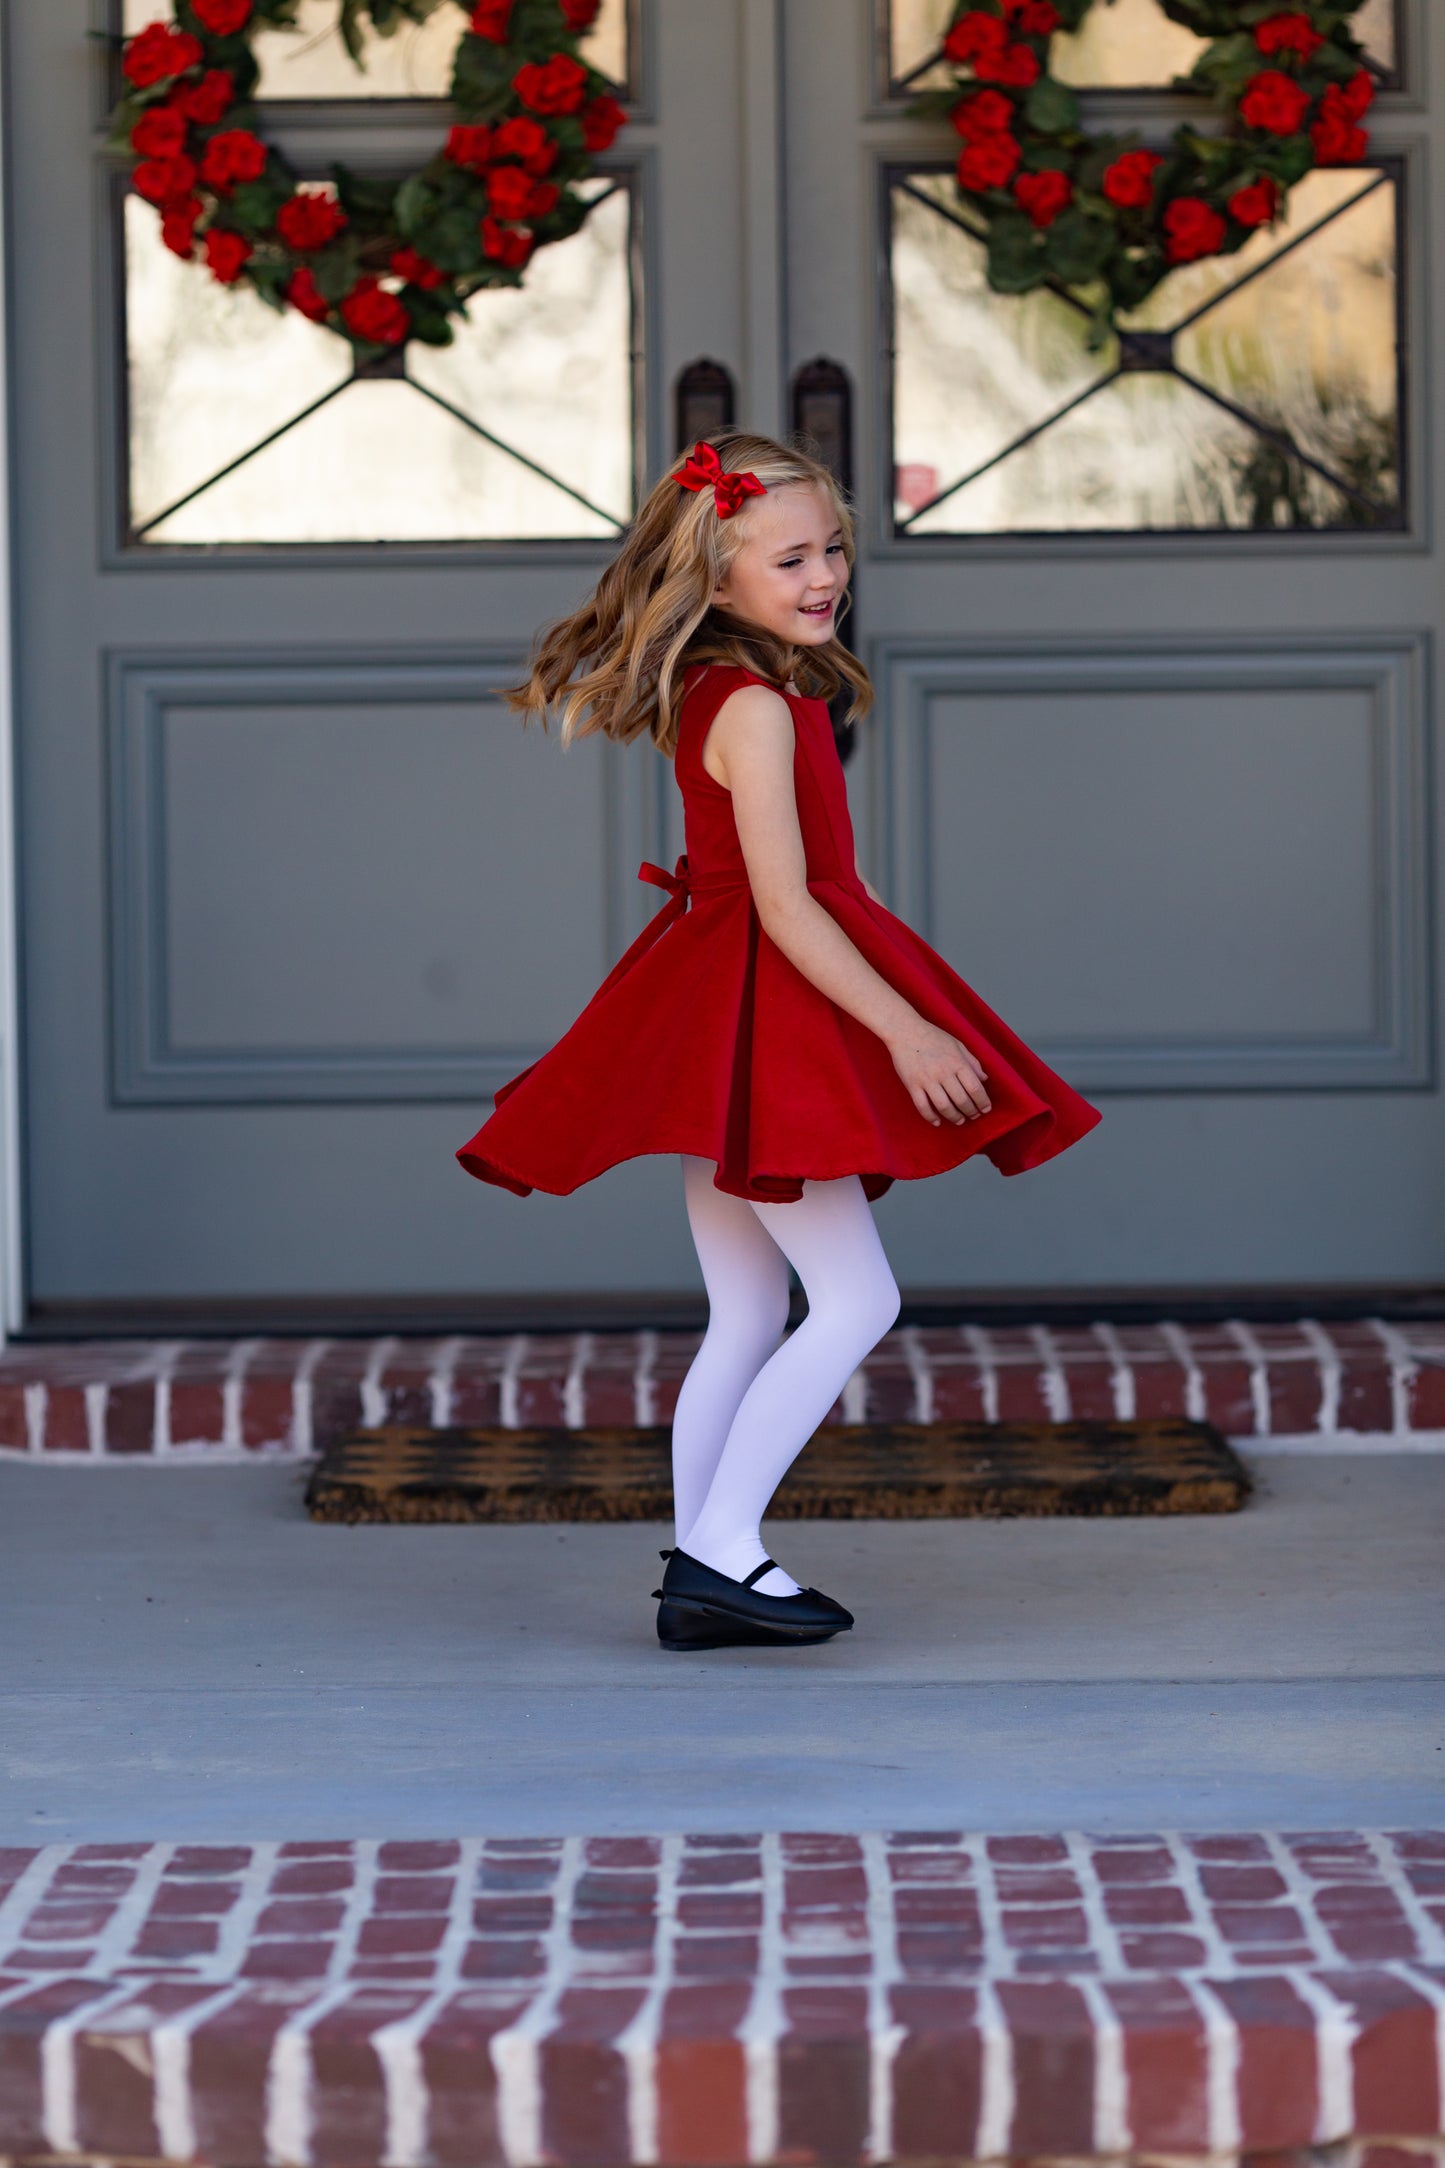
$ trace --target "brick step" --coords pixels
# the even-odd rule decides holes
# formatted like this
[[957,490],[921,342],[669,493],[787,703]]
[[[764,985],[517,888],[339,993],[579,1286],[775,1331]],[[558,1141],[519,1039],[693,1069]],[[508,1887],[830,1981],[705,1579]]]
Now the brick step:
[[0,1851],[0,2155],[334,2168],[528,2168],[545,2163],[761,2164],[1244,2156],[1389,2137],[1377,2168],[1441,2158],[1445,2024],[1445,1832],[976,1836],[944,1832],[535,1838],[385,1843],[100,1844]]
[[[699,1339],[694,1332],[640,1331],[424,1338],[113,1341],[13,1346],[0,1355],[0,1452],[45,1456],[312,1455],[344,1427],[388,1421],[504,1425],[666,1422]],[[1211,1421],[1234,1439],[1386,1440],[1402,1445],[1445,1445],[1445,1322],[1363,1321],[1327,1322],[909,1328],[889,1333],[850,1380],[833,1411],[833,1420],[1050,1419],[1183,1415]]]

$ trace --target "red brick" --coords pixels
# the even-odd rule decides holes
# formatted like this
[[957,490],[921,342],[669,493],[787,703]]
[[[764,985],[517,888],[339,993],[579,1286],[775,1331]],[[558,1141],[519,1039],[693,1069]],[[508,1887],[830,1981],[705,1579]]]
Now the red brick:
[[467,1944],[460,1969],[463,1977],[469,1981],[490,1980],[515,1981],[540,1975],[545,1969],[545,1951],[540,1939],[526,1937],[494,1937],[474,1939]]
[[1011,2133],[1011,2152],[1022,2155],[1060,2153],[1086,2155],[1093,2152],[1095,2034],[1086,2003],[1077,1989],[1060,1981],[1000,1982],[996,1989],[1013,2039],[1015,2104]]
[[171,1918],[220,1916],[231,1910],[240,1898],[240,1883],[225,1881],[178,1881],[162,1881],[156,1891],[150,1916]]
[[43,1445],[46,1452],[87,1453],[90,1449],[89,1427],[83,1387],[52,1383],[47,1386]]
[[268,2065],[275,2034],[290,2015],[314,1993],[314,1986],[297,1987],[257,1987],[202,2021],[191,2035],[189,2061],[198,2160],[221,2163],[260,2162],[267,2158],[265,2121]]
[[448,1910],[455,1887],[455,1877],[444,1875],[383,1875],[378,1877],[373,1894],[374,1909],[380,1913],[443,1913]]
[[294,1416],[294,1385],[292,1377],[248,1374],[244,1380],[241,1396],[241,1431],[243,1445],[252,1449],[284,1446],[290,1442]]
[[1115,1396],[1114,1366],[1105,1359],[1083,1360],[1071,1359],[1066,1362],[1064,1371],[1072,1417],[1077,1420],[1114,1420],[1118,1413]]
[[1156,1883],[1173,1877],[1177,1872],[1176,1864],[1170,1852],[1164,1847],[1135,1849],[1096,1849],[1093,1854],[1093,1867],[1101,1882],[1109,1886]]
[[762,1916],[762,1898],[760,1893],[700,1891],[680,1894],[678,1901],[678,1918],[682,1927],[694,1929],[750,1928],[760,1925]]
[[1068,1860],[1068,1847],[1063,1837],[1043,1835],[1020,1835],[1016,1836],[992,1836],[985,1841],[988,1858],[997,1864],[1033,1865]]
[[758,1969],[759,1941],[758,1935],[711,1933],[704,1935],[679,1934],[674,1943],[674,1965],[678,1978],[753,1976]]
[[248,1846],[220,1846],[180,1845],[165,1867],[164,1874],[167,1879],[184,1876],[198,1876],[211,1877],[244,1873],[253,1858],[252,1848]]
[[1204,1392],[1206,1418],[1230,1436],[1250,1436],[1255,1434],[1256,1428],[1249,1364],[1242,1359],[1206,1361],[1199,1366]]
[[1220,1933],[1231,1943],[1262,1945],[1304,1942],[1304,1931],[1299,1914],[1293,1907],[1285,1905],[1217,1906],[1213,1908],[1213,1918]]
[[973,2158],[978,2143],[982,2077],[982,2041],[978,2025],[977,1994],[973,1988],[939,1985],[900,1984],[889,1989],[890,2018],[904,2030],[893,2066],[893,2146],[899,2158],[966,2160]]
[[29,1431],[25,1389],[22,1384],[0,1383],[0,1447],[12,1451],[24,1451],[29,1447]]
[[363,1921],[358,1935],[357,1948],[359,1953],[368,1956],[404,1956],[435,1952],[440,1947],[446,1932],[447,1922],[444,1917],[392,1915]]
[[656,2077],[659,2155],[672,2168],[734,2168],[748,2157],[745,2055],[736,2033],[746,2015],[752,1992],[751,1983],[711,1981],[671,1987],[663,2000],[656,2053]]
[[262,1936],[279,1936],[291,1938],[311,1938],[335,1933],[340,1930],[345,1910],[344,1903],[338,1899],[295,1898],[272,1901],[261,1910],[254,1932]]
[[162,2151],[154,2120],[154,2085],[150,2069],[147,2034],[155,2020],[180,2015],[213,1992],[206,1986],[158,1981],[146,1987],[143,2003],[109,2011],[99,2018],[94,2030],[83,2026],[75,2036],[74,2050],[76,2121],[81,2151],[124,2157],[154,2158]]
[[682,1859],[679,1870],[679,1884],[684,1888],[702,1885],[728,1885],[757,1880],[760,1875],[760,1859],[756,1852],[719,1852],[711,1854],[691,1853]]
[[1445,1365],[1438,1362],[1424,1362],[1407,1385],[1408,1424],[1410,1429],[1432,1431],[1445,1429]]
[[811,2160],[833,2164],[862,2160],[869,2126],[870,2047],[867,1991],[847,1986],[789,1987],[781,1993],[785,2030],[778,2046],[779,2116],[779,2153],[784,2160]]
[[42,2041],[48,2026],[109,1992],[107,1983],[70,1980],[47,1982],[0,2011],[0,2148],[8,2155],[48,2155],[51,2149],[43,2128]]
[[1200,1871],[1200,1882],[1205,1895],[1214,1902],[1253,1903],[1279,1899],[1286,1894],[1286,1883],[1274,1867],[1221,1864],[1205,1864]]
[[1388,2131],[1400,2136],[1438,2136],[1445,2125],[1445,2100],[1441,2096],[1434,2009],[1423,1994],[1396,1976],[1383,1971],[1322,1972],[1323,1983],[1352,2011],[1359,2030],[1353,2046],[1355,2131]]
[[1310,1432],[1319,1429],[1323,1396],[1323,1380],[1318,1358],[1312,1357],[1308,1361],[1270,1362],[1266,1367],[1271,1432],[1278,1434]]
[[354,1868],[350,1859],[317,1859],[279,1866],[272,1878],[271,1890],[274,1895],[316,1896],[333,1894],[349,1890],[354,1882]]
[[1107,1918],[1115,1926],[1142,1927],[1161,1927],[1185,1924],[1192,1918],[1185,1892],[1176,1886],[1161,1884],[1124,1885],[1104,1890],[1104,1905]]
[[212,1954],[219,1946],[219,1924],[212,1920],[151,1920],[140,1925],[134,1945],[134,1954],[139,1957],[180,1960]]
[[169,1433],[172,1444],[221,1444],[224,1437],[224,1393],[219,1383],[173,1379],[170,1386],[169,1401]]
[[997,1418],[1001,1421],[1022,1421],[1053,1420],[1053,1412],[1045,1390],[1045,1372],[1043,1366],[1036,1360],[1031,1362],[1015,1362],[1000,1364],[996,1372],[997,1398]]
[[614,2043],[636,2014],[644,1997],[640,1989],[588,1988],[571,1989],[560,1997],[557,2022],[540,2047],[544,2147],[548,2158],[583,2167],[612,2168],[630,2155],[627,2069]]
[[1208,2037],[1202,2015],[1186,1989],[1176,1980],[1112,1983],[1103,1989],[1122,2026],[1131,2146],[1190,2154],[1210,2150]]
[[1240,2030],[1237,2089],[1242,2148],[1249,2151],[1311,2144],[1318,2111],[1316,2024],[1311,2010],[1286,1979],[1263,1976],[1245,1979],[1211,1979],[1210,1988],[1228,2008]]
[[253,1942],[239,1968],[240,1975],[248,1980],[291,1981],[318,1981],[326,1976],[334,1946],[330,1941],[279,1940]]
[[155,1438],[155,1383],[152,1378],[110,1385],[107,1395],[105,1415],[105,1448],[108,1453],[127,1456],[153,1453]]
[[836,1867],[786,1871],[784,1877],[784,1907],[790,1913],[814,1910],[830,1910],[839,1906],[864,1906],[868,1898],[868,1885],[862,1867]]
[[1347,1361],[1341,1367],[1339,1383],[1337,1425],[1342,1430],[1365,1433],[1390,1433],[1394,1426],[1392,1379],[1387,1362],[1381,1353],[1375,1360],[1360,1359]]
[[370,2036],[387,2023],[400,2021],[417,2009],[422,1998],[417,1993],[360,1986],[339,2006],[325,2013],[310,2029],[309,2039],[313,2078],[311,2108],[313,2121],[312,2158],[321,2163],[373,2163],[385,2159],[387,2130],[384,2079]]
[[988,1414],[985,1387],[985,1373],[977,1363],[960,1359],[936,1362],[931,1365],[931,1375],[934,1421],[986,1421]]
[[1082,1907],[1050,1906],[1035,1908],[1004,1908],[1000,1917],[1004,1943],[1011,1949],[1057,1949],[1087,1946],[1089,1939],[1089,1925]]
[[442,2168],[491,2168],[505,2159],[496,2118],[496,2083],[488,2049],[494,2036],[517,2022],[527,2005],[520,1999],[499,2000],[493,1992],[462,1991],[431,2022],[419,2043],[422,2068],[429,2095],[429,2155]]
[[622,1869],[652,1867],[660,1863],[661,1845],[656,1838],[648,1837],[590,1838],[586,1845],[585,1854],[588,1865],[593,1867]]
[[378,1849],[377,1863],[380,1874],[439,1874],[455,1868],[460,1862],[460,1845],[453,1841],[394,1841],[382,1844]]
[[1149,1932],[1123,1932],[1120,1937],[1121,1954],[1126,1965],[1135,1970],[1160,1973],[1190,1969],[1203,1964],[1206,1954],[1206,1944],[1196,1936],[1182,1932],[1153,1931]]
[[996,1872],[994,1879],[999,1898],[1007,1903],[1043,1904],[1076,1901],[1081,1897],[1076,1876],[1068,1869],[1044,1870],[1011,1869],[1004,1867]]
[[1177,1360],[1160,1360],[1136,1360],[1131,1364],[1134,1388],[1135,1415],[1140,1419],[1187,1415],[1188,1379],[1184,1368]]

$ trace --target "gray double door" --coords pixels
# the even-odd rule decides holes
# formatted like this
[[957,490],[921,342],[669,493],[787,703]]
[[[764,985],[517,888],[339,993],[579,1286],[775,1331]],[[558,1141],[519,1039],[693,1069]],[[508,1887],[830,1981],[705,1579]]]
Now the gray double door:
[[[885,170],[949,151],[879,90],[877,11],[862,0],[741,0],[731,8],[644,5],[637,11],[637,115],[607,160],[632,188],[637,482],[672,453],[678,375],[701,356],[732,372],[743,422],[786,428],[795,372],[820,355],[848,373],[861,544],[853,635],[879,690],[848,775],[865,864],[899,910],[1105,1114],[1099,1129],[1054,1165],[1005,1182],[985,1163],[892,1191],[877,1213],[901,1281],[912,1290],[1420,1283],[1445,1277],[1445,1117],[1437,1078],[1439,781],[1430,760],[1433,651],[1445,590],[1436,538],[1441,458],[1420,413],[1445,293],[1423,258],[1429,144],[1445,101],[1421,35],[1378,136],[1397,140],[1410,210],[1411,503],[1395,534],[910,536],[892,523]],[[496,1085],[561,1032],[658,900],[634,869],[680,847],[675,786],[656,755],[525,735],[493,696],[520,671],[531,630],[584,595],[612,553],[608,538],[166,547],[126,539],[120,216],[99,144],[107,91],[87,0],[11,3],[6,111],[28,1305],[34,1325],[460,1311],[475,1297],[545,1305],[697,1285],[672,1161],[631,1162],[567,1199],[511,1197],[469,1181],[452,1159]]]

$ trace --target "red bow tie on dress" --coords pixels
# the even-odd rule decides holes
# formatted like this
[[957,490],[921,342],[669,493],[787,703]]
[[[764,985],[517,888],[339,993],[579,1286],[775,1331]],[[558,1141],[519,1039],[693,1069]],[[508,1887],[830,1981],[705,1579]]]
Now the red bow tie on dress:
[[699,491],[711,484],[714,490],[714,501],[719,518],[729,518],[738,511],[745,497],[766,493],[766,487],[751,471],[725,472],[715,447],[699,439],[694,445],[683,466],[675,472],[675,478],[684,489]]

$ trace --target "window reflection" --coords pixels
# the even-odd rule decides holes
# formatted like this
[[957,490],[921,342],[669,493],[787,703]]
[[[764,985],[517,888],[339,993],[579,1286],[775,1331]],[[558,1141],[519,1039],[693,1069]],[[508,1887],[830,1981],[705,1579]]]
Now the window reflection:
[[[448,95],[453,52],[467,21],[462,9],[447,0],[421,25],[403,21],[391,37],[378,37],[368,21],[361,24],[364,71],[351,62],[337,29],[341,0],[299,0],[296,31],[262,29],[252,46],[261,68],[258,95],[268,99],[442,98]],[[584,57],[630,93],[628,0],[601,0],[598,17],[579,47]],[[128,36],[165,11],[159,0],[123,0],[123,25]]]
[[[1167,86],[1175,74],[1187,72],[1206,42],[1169,18],[1155,0],[1098,0],[1078,33],[1057,35],[1050,50],[1055,75],[1082,88],[1141,88]],[[954,0],[879,0],[887,15],[886,35],[893,86],[916,90],[949,82],[952,71],[931,64],[954,10]],[[1397,47],[1396,0],[1367,0],[1353,19],[1353,29],[1370,55],[1390,74],[1395,70]]]
[[408,348],[406,381],[356,380],[347,344],[290,310],[278,315],[244,285],[226,289],[163,249],[154,210],[131,195],[125,201],[131,524],[145,545],[466,540],[615,535],[633,509],[632,297],[629,270],[630,190],[598,178],[586,186],[601,199],[578,233],[537,253],[521,288],[480,292],[450,349]]
[[911,535],[1400,525],[1395,185],[1381,169],[1328,169],[1309,174],[1292,193],[1288,223],[1257,233],[1237,256],[1180,267],[1122,327],[1164,334],[1176,368],[1135,368],[1118,338],[1090,355],[1083,311],[1047,287],[1022,296],[997,295],[986,283],[983,250],[961,209],[951,173],[937,169],[896,176],[893,189],[894,447],[897,530]]

